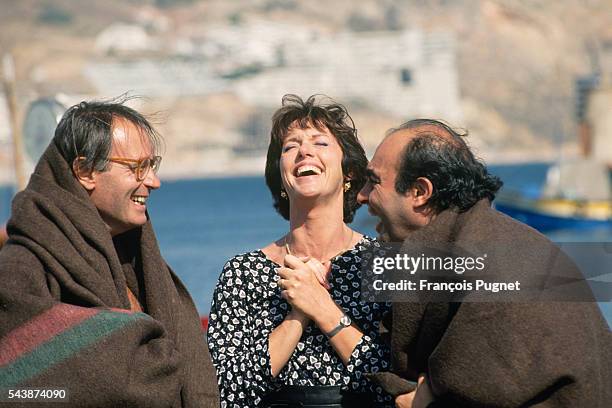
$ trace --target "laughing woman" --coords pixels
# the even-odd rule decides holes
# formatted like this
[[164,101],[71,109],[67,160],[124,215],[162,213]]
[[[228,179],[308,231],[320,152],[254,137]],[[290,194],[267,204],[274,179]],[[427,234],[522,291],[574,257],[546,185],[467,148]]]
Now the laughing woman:
[[389,309],[385,304],[367,303],[360,298],[360,255],[377,242],[349,228],[346,223],[351,222],[358,205],[356,195],[364,184],[367,161],[364,151],[357,138],[353,122],[343,106],[335,103],[320,104],[314,96],[305,101],[294,95],[285,95],[281,108],[274,114],[266,167],[266,180],[278,212],[289,221],[289,231],[281,238],[262,249],[237,256],[228,261],[222,272],[213,297],[208,334],[209,347],[217,372],[223,407],[380,407],[393,406],[390,396],[371,384],[362,374],[388,370],[388,352],[379,339],[379,323]]

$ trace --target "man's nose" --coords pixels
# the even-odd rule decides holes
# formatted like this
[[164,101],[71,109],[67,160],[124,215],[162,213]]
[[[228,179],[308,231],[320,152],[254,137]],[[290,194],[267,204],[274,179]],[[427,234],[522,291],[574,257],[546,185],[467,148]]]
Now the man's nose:
[[368,198],[372,187],[370,182],[366,182],[364,186],[362,188],[358,193],[357,197],[357,201],[361,204],[368,204]]
[[146,178],[145,176],[144,182],[145,186],[153,190],[157,189],[161,186],[161,182],[159,178],[155,172],[150,169],[147,173]]

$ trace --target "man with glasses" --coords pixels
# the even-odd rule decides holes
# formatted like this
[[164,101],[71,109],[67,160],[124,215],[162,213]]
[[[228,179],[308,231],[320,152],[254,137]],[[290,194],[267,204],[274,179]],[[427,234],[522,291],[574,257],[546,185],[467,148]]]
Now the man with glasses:
[[7,226],[9,240],[0,252],[0,400],[17,403],[44,398],[67,402],[66,406],[199,407],[218,406],[216,379],[200,327],[198,314],[186,289],[161,256],[147,212],[147,202],[152,192],[161,186],[157,174],[160,164],[160,136],[143,115],[119,102],[83,102],[67,110],[57,127],[54,138],[37,165],[26,189],[15,197],[11,218]]

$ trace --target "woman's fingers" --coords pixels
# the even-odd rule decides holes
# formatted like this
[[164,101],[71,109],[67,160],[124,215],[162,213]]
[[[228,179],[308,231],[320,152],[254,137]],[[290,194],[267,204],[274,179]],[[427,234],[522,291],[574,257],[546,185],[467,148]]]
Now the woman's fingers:
[[325,274],[325,270],[323,264],[319,261],[316,259],[312,258],[306,263],[307,265],[312,267],[313,270],[319,273],[324,275]]
[[324,275],[318,270],[313,270],[313,272],[315,275],[319,284],[325,287],[327,287],[327,282]]
[[323,267],[318,260],[314,259],[310,259],[306,264],[315,275],[318,281],[321,285],[325,285],[326,280],[325,275],[325,271],[324,273]]
[[316,259],[307,257],[299,258],[292,255],[286,255],[284,260],[285,264],[285,268],[279,268],[278,273],[282,278],[289,279],[292,273],[298,272],[299,270],[306,271],[311,271],[320,285],[328,289],[330,288],[329,283],[327,281],[327,277],[331,264],[329,261],[322,263]]
[[287,254],[284,259],[284,263],[286,267],[293,269],[297,269],[304,266],[305,264],[301,259],[293,255]]
[[319,268],[318,264],[320,264],[316,259],[308,257],[298,258],[292,255],[287,255],[285,258],[285,269],[291,270],[295,273],[304,272],[313,272],[317,273]]
[[328,270],[329,272],[329,266],[327,267],[318,260],[313,258],[307,264],[312,269],[316,276],[318,281],[321,285],[327,289],[331,288],[327,280]]
[[295,273],[292,269],[283,267],[281,267],[276,269],[276,272],[279,277],[283,279],[288,279]]
[[330,260],[323,263],[314,258],[305,257],[303,258],[298,258],[292,255],[286,255],[285,260],[285,268],[277,268],[277,273],[281,278],[293,281],[295,278],[305,284],[314,284],[315,280],[310,280],[308,273],[315,277],[316,281],[328,291],[330,287],[327,277],[331,266]]

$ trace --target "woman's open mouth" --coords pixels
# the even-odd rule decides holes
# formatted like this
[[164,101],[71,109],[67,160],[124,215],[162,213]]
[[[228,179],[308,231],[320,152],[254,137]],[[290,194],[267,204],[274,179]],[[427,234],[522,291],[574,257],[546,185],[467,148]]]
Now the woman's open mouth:
[[305,165],[297,168],[295,172],[295,176],[298,177],[310,176],[315,175],[319,175],[323,172],[322,171],[321,169],[315,166],[311,165]]

